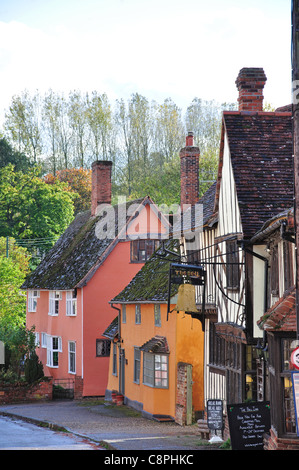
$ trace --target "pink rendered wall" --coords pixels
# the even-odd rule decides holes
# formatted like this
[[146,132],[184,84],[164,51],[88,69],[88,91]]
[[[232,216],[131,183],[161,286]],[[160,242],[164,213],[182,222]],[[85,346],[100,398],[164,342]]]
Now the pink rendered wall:
[[96,339],[102,339],[102,334],[112,321],[118,314],[117,310],[113,309],[109,303],[111,299],[123,290],[130,281],[143,265],[139,263],[130,263],[130,242],[120,242],[115,248],[87,285],[84,288],[83,298],[84,352],[84,386],[83,393],[85,396],[104,395],[107,386],[109,363],[109,357],[96,357]]
[[[77,316],[66,316],[66,291],[62,291],[62,300],[59,301],[59,312],[57,316],[52,316],[48,314],[49,310],[49,291],[41,290],[37,303],[37,308],[36,312],[27,312],[26,321],[27,328],[35,327],[35,331],[39,333],[39,338],[40,344],[36,351],[42,362],[44,367],[44,375],[56,378],[71,378],[75,375],[68,372],[68,341],[76,341],[76,375],[82,376],[82,326],[81,289],[78,289],[77,296]],[[60,336],[62,339],[62,352],[59,352],[59,368],[46,366],[47,360],[47,349],[41,346],[41,333],[46,333],[53,336]]]

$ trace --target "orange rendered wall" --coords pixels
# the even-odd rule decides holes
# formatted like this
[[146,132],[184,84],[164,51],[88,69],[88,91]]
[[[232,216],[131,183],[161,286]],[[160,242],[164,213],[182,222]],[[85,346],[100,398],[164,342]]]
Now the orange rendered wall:
[[[141,304],[141,325],[135,325],[135,305],[128,305],[126,307],[126,323],[121,323],[121,337],[123,341],[120,346],[125,350],[126,363],[125,370],[125,396],[130,400],[143,405],[143,410],[151,414],[161,414],[175,416],[177,367],[177,362],[187,362],[193,364],[193,405],[195,410],[203,410],[203,350],[204,338],[201,328],[201,323],[196,320],[192,320],[190,316],[180,313],[171,313],[167,322],[167,305],[161,303],[161,327],[154,326],[154,304]],[[143,356],[141,353],[140,374],[140,384],[134,383],[134,347],[139,347],[156,335],[166,336],[169,347],[169,389],[152,388],[142,383]],[[119,370],[117,377],[112,375],[112,347],[108,386],[108,390],[118,390]]]

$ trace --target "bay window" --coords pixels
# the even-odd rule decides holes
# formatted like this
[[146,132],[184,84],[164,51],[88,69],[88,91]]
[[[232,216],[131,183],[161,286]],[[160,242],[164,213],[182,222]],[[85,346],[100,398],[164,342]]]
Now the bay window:
[[144,352],[143,357],[143,383],[152,387],[159,388],[168,388],[168,356],[160,354],[155,354]]

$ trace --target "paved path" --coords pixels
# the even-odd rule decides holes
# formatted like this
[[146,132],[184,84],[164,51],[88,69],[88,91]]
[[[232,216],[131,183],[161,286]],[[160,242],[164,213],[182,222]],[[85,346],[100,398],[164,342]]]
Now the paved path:
[[0,414],[25,418],[34,423],[45,422],[52,426],[59,426],[73,433],[78,436],[85,437],[103,445],[110,449],[121,450],[183,450],[187,451],[207,449],[202,445],[196,425],[183,427],[173,423],[160,423],[147,419],[136,413],[132,417],[132,410],[125,406],[108,406],[104,404],[95,404],[87,400],[79,401],[55,401],[26,404],[16,404],[0,406]]

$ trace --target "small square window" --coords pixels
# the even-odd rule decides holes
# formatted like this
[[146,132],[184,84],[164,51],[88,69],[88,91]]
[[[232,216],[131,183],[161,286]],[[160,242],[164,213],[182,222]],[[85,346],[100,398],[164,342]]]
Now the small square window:
[[96,357],[106,357],[110,356],[110,349],[111,341],[107,339],[97,339],[96,342]]

